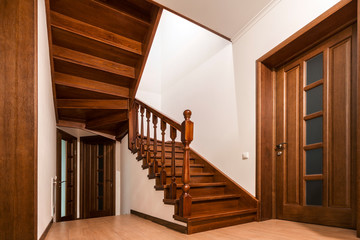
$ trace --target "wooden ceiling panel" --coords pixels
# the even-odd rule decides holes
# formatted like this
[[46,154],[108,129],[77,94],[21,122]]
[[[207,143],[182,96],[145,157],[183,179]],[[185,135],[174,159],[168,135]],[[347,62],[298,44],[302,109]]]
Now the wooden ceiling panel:
[[84,90],[76,88],[58,85],[56,85],[56,91],[57,99],[123,99],[123,98],[115,96],[104,94],[98,93],[91,91]]
[[137,41],[142,42],[145,38],[148,26],[144,24],[140,24],[134,20],[130,17],[122,14],[95,1],[87,0],[52,0],[50,4],[51,10],[55,11],[64,15],[77,19],[81,21],[117,34]]
[[106,116],[124,112],[124,110],[119,110],[99,109],[59,109],[59,119],[65,120],[76,119],[79,121],[85,122],[94,119]]
[[76,76],[94,80],[125,87],[129,87],[130,83],[134,81],[133,79],[122,76],[107,72],[79,65],[69,62],[61,61],[63,60],[54,59],[54,68],[55,72],[58,72]]
[[62,47],[74,50],[80,52],[84,53],[111,61],[126,65],[128,66],[135,67],[140,57],[141,56],[118,48],[113,46],[96,41],[82,36],[68,32],[58,28],[52,27],[53,44]]

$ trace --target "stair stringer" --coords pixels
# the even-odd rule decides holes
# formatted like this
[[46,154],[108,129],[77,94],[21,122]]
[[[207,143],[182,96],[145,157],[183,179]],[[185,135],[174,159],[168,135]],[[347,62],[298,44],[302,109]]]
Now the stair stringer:
[[172,205],[166,205],[163,203],[164,195],[163,191],[157,191],[154,189],[155,183],[155,179],[148,179],[148,171],[141,168],[142,161],[137,161],[135,156],[128,148],[128,137],[124,137],[121,143],[121,161],[120,165],[121,169],[121,214],[130,214],[130,210],[134,210],[141,213],[183,226],[187,226],[186,223],[178,221],[173,218],[174,208]]

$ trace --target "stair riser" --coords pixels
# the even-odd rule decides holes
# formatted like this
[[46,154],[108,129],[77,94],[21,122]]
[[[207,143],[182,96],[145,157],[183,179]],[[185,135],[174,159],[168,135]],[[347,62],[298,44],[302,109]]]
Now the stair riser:
[[256,221],[256,214],[251,214],[237,216],[234,216],[222,218],[219,218],[197,222],[192,222],[188,223],[188,234],[192,234],[194,233],[206,231],[219,228],[237,225],[239,224],[246,223],[254,221]]
[[[199,173],[203,172],[203,168],[201,167],[191,167],[190,170],[190,174],[195,173]],[[176,175],[181,175],[182,173],[182,167],[176,167]],[[171,175],[171,169],[170,167],[166,167],[165,170],[167,175]],[[159,173],[160,173],[161,167],[159,167],[158,172]]]
[[[190,183],[204,183],[213,182],[213,176],[191,176],[190,181]],[[160,177],[156,177],[156,185],[163,185],[161,184],[160,183]],[[182,183],[182,181],[181,177],[176,177],[176,183]],[[170,184],[171,182],[171,177],[167,177],[166,180],[166,184]]]
[[193,202],[191,208],[192,213],[195,214],[209,211],[209,209],[226,210],[233,209],[237,209],[239,206],[239,199],[228,199],[224,200],[207,201],[203,202]]
[[[205,187],[203,188],[190,188],[190,195],[194,197],[198,197],[206,195],[220,195],[225,193],[225,187]],[[182,193],[182,190],[183,189],[179,188],[177,190],[177,198],[178,200]],[[168,191],[168,189],[165,189],[165,191]],[[166,194],[165,192],[165,196],[167,196]]]

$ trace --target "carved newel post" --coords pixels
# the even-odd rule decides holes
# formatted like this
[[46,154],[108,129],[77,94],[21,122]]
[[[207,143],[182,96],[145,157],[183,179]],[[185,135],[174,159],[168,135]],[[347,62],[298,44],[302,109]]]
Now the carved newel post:
[[179,202],[179,215],[182,217],[187,217],[191,215],[191,211],[192,199],[191,195],[189,193],[190,187],[189,182],[190,184],[190,144],[193,139],[193,123],[190,119],[191,115],[192,114],[190,110],[185,110],[184,113],[185,121],[182,123],[181,140],[184,146],[184,158],[182,174],[182,179],[183,185],[182,189],[183,191],[180,197]]

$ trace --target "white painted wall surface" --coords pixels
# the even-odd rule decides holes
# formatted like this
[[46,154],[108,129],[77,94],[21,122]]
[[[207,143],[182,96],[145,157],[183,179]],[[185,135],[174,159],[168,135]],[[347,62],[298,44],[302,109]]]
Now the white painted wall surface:
[[143,170],[141,166],[143,161],[136,161],[136,155],[132,154],[128,148],[128,136],[125,136],[121,144],[121,181],[121,214],[130,214],[130,210],[134,210],[181,225],[185,225],[186,224],[173,219],[174,209],[174,205],[166,205],[163,203],[164,193],[163,191],[157,191],[154,189],[155,179],[148,179],[148,169]]
[[[238,130],[232,134],[236,141],[236,145],[229,149],[229,155],[234,156],[228,163],[216,165],[227,173],[237,182],[253,194],[255,194],[255,176],[256,158],[255,154],[256,146],[256,83],[256,60],[296,32],[338,2],[338,0],[282,0],[270,9],[269,8],[266,15],[254,20],[252,27],[245,32],[238,35],[241,36],[233,41],[233,47],[235,78],[236,106],[234,110],[234,118],[238,118]],[[242,152],[250,152],[250,157],[247,161],[242,161],[238,154]]]
[[45,7],[45,0],[39,0],[38,3],[38,239],[42,235],[52,218],[51,203],[52,196],[51,187],[51,180],[56,174],[56,123],[53,99],[49,52],[47,31]]
[[[195,124],[194,141],[191,146],[216,166],[255,196],[255,151],[256,136],[255,132],[256,122],[256,88],[255,61],[260,57],[314,19],[335,4],[339,0],[280,0],[273,3],[253,20],[243,32],[238,34],[232,44],[205,30],[165,11],[160,22],[158,33],[162,37],[156,40],[160,42],[162,59],[155,58],[162,63],[161,72],[162,79],[161,90],[161,108],[162,112],[179,121],[183,121],[182,112],[189,107],[193,113],[192,119]],[[241,154],[248,151],[250,158],[245,161],[241,159]]]

